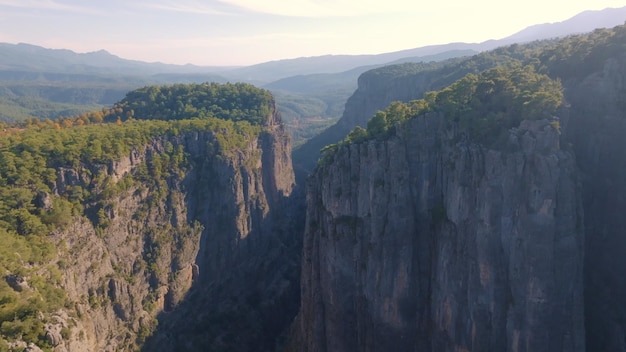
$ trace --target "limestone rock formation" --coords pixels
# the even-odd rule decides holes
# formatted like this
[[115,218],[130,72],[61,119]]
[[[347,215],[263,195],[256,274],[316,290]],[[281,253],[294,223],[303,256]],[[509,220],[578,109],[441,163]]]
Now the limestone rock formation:
[[[499,63],[489,60],[500,54],[509,55],[508,59],[518,59],[522,64],[531,63],[554,79],[559,79],[563,82],[565,99],[570,106],[567,112],[561,115],[560,121],[552,121],[562,132],[561,140],[570,159],[576,159],[577,171],[575,177],[581,185],[576,197],[583,199],[575,216],[583,221],[577,223],[572,233],[576,232],[576,240],[559,239],[559,245],[567,242],[580,244],[580,227],[584,228],[584,249],[566,258],[569,278],[574,280],[569,286],[567,280],[559,283],[573,289],[579,285],[578,272],[581,264],[573,260],[583,261],[584,330],[580,330],[579,322],[566,335],[580,334],[573,339],[570,350],[580,350],[579,338],[585,339],[586,351],[626,351],[626,308],[622,299],[626,294],[626,286],[622,276],[626,264],[626,242],[623,230],[626,226],[624,214],[626,194],[624,179],[626,174],[624,136],[626,132],[624,97],[626,93],[626,58],[624,54],[626,31],[624,25],[610,30],[599,30],[589,35],[567,38],[562,41],[541,42],[502,48],[449,64],[445,62],[442,67],[409,74],[405,79],[394,77],[390,83],[379,77],[377,84],[368,84],[366,74],[359,80],[359,88],[348,102],[344,115],[339,123],[325,132],[294,154],[295,163],[312,166],[317,157],[317,151],[324,145],[340,141],[350,129],[357,125],[365,126],[366,121],[378,110],[384,110],[390,102],[395,100],[404,101],[421,98],[425,90],[438,89],[437,85],[461,72],[471,72],[473,68],[506,63],[507,58]],[[320,226],[322,220],[330,222],[346,223],[352,226],[361,226],[362,218],[341,217],[334,219],[337,214],[320,212],[316,213],[309,209],[309,217],[314,216],[315,221],[309,220],[305,242],[303,281],[303,293],[310,292],[303,299],[303,307],[294,329],[300,333],[291,335],[299,339],[308,334],[304,341],[318,341],[316,348],[325,349],[325,334],[337,335],[336,330],[325,330],[322,317],[325,313],[312,308],[311,304],[316,304],[318,308],[323,307],[322,293],[333,298],[333,302],[346,297],[347,288],[330,286],[312,286],[314,282],[328,284],[319,277],[323,268],[315,269],[325,262],[329,269],[348,265],[337,258],[343,255],[354,258],[358,252],[355,247],[353,253],[345,249],[339,256],[339,244],[331,245],[332,241],[323,237],[314,241],[314,233],[321,234],[319,229],[314,232],[313,227]],[[350,193],[346,193],[347,186],[335,189],[336,195],[332,197],[327,195],[323,202],[331,201],[335,204],[347,204],[354,201],[354,183],[360,182],[360,176],[351,171],[354,179]],[[527,148],[538,142],[551,139],[528,139],[519,134],[529,126],[520,126],[517,132],[513,132],[507,148]],[[327,165],[323,170],[317,172],[310,189],[319,191],[333,184],[330,178],[322,178],[322,175],[336,175],[340,173]],[[468,158],[473,166],[481,158],[488,162],[495,152],[468,145]],[[461,210],[447,208],[449,202],[440,199],[441,206],[432,209],[435,214],[445,214],[448,220]],[[364,148],[369,154],[372,147],[359,146],[358,153],[353,145],[350,150],[342,150],[344,162],[348,153],[352,159],[361,160]],[[539,198],[527,204],[533,209],[552,209],[555,203],[541,203],[548,200]],[[309,206],[320,206],[322,199],[309,192]],[[554,170],[548,159],[543,161],[544,166],[535,168],[539,175],[545,170]],[[450,327],[456,316],[450,314],[450,318],[437,322],[438,326]],[[474,310],[469,296],[456,306]],[[475,253],[456,251],[458,255],[476,262]],[[456,177],[461,184],[474,186],[472,177]],[[470,323],[461,319],[454,328],[455,333]],[[459,165],[456,152],[445,158],[455,165]],[[544,336],[554,337],[552,328],[561,328],[559,324],[543,331]],[[528,160],[520,158],[518,167],[528,171]],[[402,255],[409,247],[398,247],[400,254],[387,250],[386,255]],[[503,228],[512,226],[510,220],[505,219],[498,226]],[[493,278],[494,270],[482,270],[483,276]],[[529,301],[538,302],[544,299],[545,295],[537,295]],[[441,298],[432,295],[433,304],[441,305]],[[303,326],[305,316],[317,322]],[[465,346],[469,346],[467,335],[459,335]],[[438,310],[443,312],[454,311],[455,304],[448,304],[450,308]],[[464,260],[460,259],[454,264],[448,263],[446,267],[456,267]],[[438,244],[426,242],[420,245],[435,248]],[[507,300],[515,303],[519,302],[512,293]],[[389,221],[375,231],[381,231],[391,225]],[[512,338],[523,342],[522,335],[513,334]],[[479,203],[471,203],[468,209],[478,209]],[[469,190],[458,195],[461,200],[469,194]],[[369,78],[376,80],[376,72],[369,72]],[[356,298],[350,298],[347,305],[360,301]],[[414,306],[408,305],[398,309],[403,312]],[[484,299],[494,305],[499,304],[497,300]],[[484,193],[477,193],[476,199],[485,198]],[[504,155],[510,151],[506,148],[498,151]],[[495,227],[487,220],[482,226]],[[477,187],[475,191],[486,192],[485,188]],[[330,246],[316,249],[319,243]],[[425,165],[423,170],[432,170],[432,166]],[[400,207],[397,211],[407,212],[406,207]],[[442,171],[439,177],[451,177]],[[451,147],[443,142],[443,150]],[[386,155],[389,159],[394,160],[396,156]],[[421,290],[430,291],[421,284]],[[382,180],[376,185],[386,185]],[[453,249],[442,248],[448,253]],[[431,135],[421,136],[429,140]],[[386,145],[395,145],[390,140]],[[508,342],[511,336],[505,334]],[[508,208],[501,207],[502,213]],[[427,187],[435,187],[430,182]],[[381,305],[387,302],[378,300]],[[440,341],[441,335],[434,339]],[[370,198],[375,202],[379,198]],[[531,217],[536,220],[542,217]],[[330,256],[332,252],[332,266]]]
[[494,150],[464,139],[442,126],[440,117],[432,114],[412,120],[387,141],[372,141],[341,147],[331,162],[320,166],[310,180],[307,195],[307,219],[303,256],[301,309],[295,324],[290,347],[294,351],[488,351],[584,351],[583,264],[584,235],[581,191],[573,153],[560,148],[558,131],[546,120],[526,121],[512,131],[506,145]]
[[[165,154],[167,148],[182,148],[189,158],[191,167],[182,175],[176,174],[168,175],[163,189],[151,188],[136,182],[123,191],[113,194],[100,209],[97,204],[87,204],[86,217],[77,217],[63,230],[55,231],[50,237],[56,244],[61,262],[61,285],[77,314],[60,319],[58,324],[50,326],[46,333],[47,342],[57,350],[82,351],[116,351],[137,349],[148,337],[156,332],[157,316],[163,326],[168,326],[167,320],[178,314],[185,316],[189,322],[180,328],[193,331],[191,339],[204,334],[193,327],[193,315],[205,316],[199,306],[187,302],[192,291],[206,294],[201,300],[217,300],[207,287],[219,287],[221,282],[231,279],[232,269],[249,257],[260,256],[277,241],[278,224],[272,212],[284,207],[294,186],[294,179],[290,157],[290,141],[284,130],[278,113],[274,110],[260,135],[248,141],[246,149],[218,150],[215,135],[211,132],[194,131],[158,137],[124,157],[107,165],[89,165],[58,169],[54,193],[61,194],[74,186],[87,187],[97,174],[111,182],[120,182],[154,157]],[[297,279],[276,290],[288,290],[295,297],[293,290],[297,289]],[[287,326],[296,309],[295,304],[289,317],[283,319],[281,330]],[[25,287],[16,280],[7,277],[7,281],[20,290]],[[290,270],[295,271],[298,262],[294,262]],[[255,269],[262,262],[254,262]],[[261,295],[261,302],[268,298]]]
[[[261,134],[258,145],[223,164],[216,160],[198,162],[192,173],[195,180],[189,191],[193,196],[187,204],[187,212],[204,224],[205,229],[195,261],[199,275],[198,282],[175,310],[166,309],[159,319],[159,328],[144,346],[146,351],[201,350],[210,345],[213,351],[274,351],[277,338],[290,324],[297,311],[300,240],[293,229],[301,226],[293,223],[304,216],[298,214],[301,206],[289,199],[294,187],[294,178],[290,156],[290,141],[276,115],[265,133]],[[165,297],[166,305],[172,285]],[[238,336],[235,331],[246,331]],[[186,276],[181,272],[178,277]]]
[[571,114],[567,130],[567,142],[572,144],[583,176],[586,244],[585,249],[585,281],[586,333],[589,351],[607,351],[626,352],[626,309],[623,298],[626,294],[626,282],[623,277],[626,266],[626,237],[624,231],[626,227],[626,218],[623,214],[626,207],[626,146],[624,138],[626,127],[624,96],[626,96],[626,57],[623,52],[618,56],[599,63],[598,70],[585,77],[564,81],[571,103]]

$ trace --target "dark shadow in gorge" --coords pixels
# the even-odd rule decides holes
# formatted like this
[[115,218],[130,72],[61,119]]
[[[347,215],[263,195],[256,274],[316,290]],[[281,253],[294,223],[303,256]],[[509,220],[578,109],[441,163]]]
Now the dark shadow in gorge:
[[237,239],[232,210],[221,197],[225,197],[224,189],[210,181],[220,177],[216,173],[214,160],[206,160],[198,163],[185,179],[188,222],[199,221],[204,227],[200,249],[196,261],[200,274],[181,303],[171,310],[162,312],[158,315],[158,326],[154,334],[146,339],[142,351],[276,351],[299,309],[300,297],[300,263],[302,236],[304,228],[305,205],[303,187],[296,187],[288,197],[280,194],[269,201],[270,210],[264,217],[253,211],[249,215],[248,221],[254,225],[252,230],[244,239]]

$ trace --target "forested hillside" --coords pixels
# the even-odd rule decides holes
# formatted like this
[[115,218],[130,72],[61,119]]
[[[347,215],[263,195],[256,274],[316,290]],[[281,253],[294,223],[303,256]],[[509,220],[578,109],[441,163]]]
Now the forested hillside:
[[[155,330],[156,315],[164,309],[173,310],[191,286],[191,270],[200,272],[208,283],[219,285],[213,270],[229,271],[221,265],[211,268],[196,257],[206,255],[199,245],[200,237],[213,236],[247,236],[261,229],[261,223],[254,219],[239,231],[231,227],[238,216],[247,217],[260,206],[265,218],[276,205],[278,193],[287,196],[292,186],[287,168],[279,175],[287,145],[270,92],[243,84],[229,85],[207,84],[150,87],[132,92],[112,109],[53,121],[30,120],[22,124],[5,126],[0,145],[0,239],[3,244],[0,259],[0,271],[5,272],[0,288],[0,351],[28,342],[49,350],[56,346],[74,349],[100,350],[106,347],[124,350],[137,348]],[[246,206],[231,214],[227,189],[215,195],[225,205],[209,217],[221,226],[217,229],[203,217],[202,209],[215,206],[200,199],[193,201],[184,197],[189,191],[204,192],[226,186],[220,182],[236,182],[237,177],[244,177],[246,182],[258,182],[245,194],[257,200],[244,199]],[[271,163],[274,175],[262,170],[262,163]],[[111,287],[124,287],[124,293],[116,291]],[[239,169],[228,171],[234,164],[240,164]],[[209,243],[218,244],[220,240],[205,239]],[[221,255],[227,258],[228,251],[220,250]],[[99,325],[101,330],[93,330],[93,324]],[[108,342],[105,336],[115,336]]]
[[564,81],[579,79],[599,69],[606,59],[619,54],[623,48],[623,26],[613,29],[601,29],[585,35],[570,36],[561,40],[550,40],[538,41],[522,45],[515,44],[499,48],[469,57],[452,59],[447,61],[424,64],[409,63],[384,67],[365,72],[359,79],[359,88],[348,100],[343,116],[338,122],[294,151],[294,161],[298,169],[308,172],[312,170],[319,155],[318,151],[326,145],[335,143],[340,140],[356,126],[365,127],[371,117],[394,101],[406,102],[423,98],[427,92],[440,90],[452,84],[468,74],[478,74],[485,70],[499,66],[520,65],[533,65],[536,72],[546,74],[552,78]]
[[[358,126],[338,145],[330,145],[324,148],[322,152],[324,159],[328,157],[327,152],[346,144],[363,142],[372,139],[384,139],[402,129],[402,124],[408,120],[427,113],[441,113],[450,126],[454,125],[459,133],[468,138],[478,140],[488,144],[498,140],[502,133],[518,125],[523,120],[535,120],[545,118],[551,119],[563,102],[562,86],[559,81],[554,81],[544,74],[537,74],[533,66],[525,66],[513,65],[512,67],[502,66],[487,70],[477,75],[469,74],[451,85],[439,91],[428,92],[423,99],[410,101],[409,103],[395,102],[385,109],[376,113],[367,123],[367,129]],[[554,125],[558,127],[556,120]]]
[[[167,86],[150,86],[130,92],[121,102],[114,104],[112,111],[122,119],[140,119],[173,120],[214,117],[235,121],[246,121],[256,124],[264,124],[274,107],[272,95],[268,91],[257,88],[251,85],[241,83],[229,84],[205,83],[203,84],[178,84]],[[111,119],[108,115],[104,119]]]

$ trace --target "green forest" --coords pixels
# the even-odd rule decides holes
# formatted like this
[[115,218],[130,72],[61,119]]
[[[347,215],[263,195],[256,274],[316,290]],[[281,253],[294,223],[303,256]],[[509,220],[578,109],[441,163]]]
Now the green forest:
[[398,125],[410,118],[429,112],[440,112],[448,121],[458,123],[460,129],[476,140],[480,141],[497,136],[499,132],[515,126],[524,119],[550,118],[562,103],[563,97],[561,84],[545,75],[536,73],[531,65],[513,68],[500,66],[477,75],[469,74],[460,80],[438,92],[428,92],[423,99],[406,103],[393,103],[386,110],[378,112],[367,124],[367,136],[373,138],[386,136]]
[[201,84],[177,84],[165,86],[149,86],[128,93],[122,101],[114,105],[111,114],[104,119],[120,118],[124,120],[129,118],[159,120],[178,120],[213,117],[235,121],[246,121],[256,124],[263,124],[273,109],[273,100],[271,94],[267,91],[246,83],[225,84],[209,83]]

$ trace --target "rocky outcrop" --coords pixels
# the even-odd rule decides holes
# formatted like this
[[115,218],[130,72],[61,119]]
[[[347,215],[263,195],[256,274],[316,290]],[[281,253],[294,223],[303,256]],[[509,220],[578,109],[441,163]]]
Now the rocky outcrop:
[[[187,212],[205,226],[196,261],[199,271],[199,281],[186,296],[177,309],[164,312],[159,319],[159,328],[145,345],[145,351],[204,350],[209,345],[213,351],[273,351],[276,346],[276,339],[288,326],[297,312],[298,304],[300,239],[295,230],[302,225],[294,223],[300,218],[301,205],[289,199],[294,187],[294,178],[291,166],[289,139],[281,124],[271,124],[261,133],[257,146],[235,156],[224,163],[212,158],[196,161],[196,166],[189,176],[195,181],[187,186],[193,196],[187,204]],[[242,332],[238,337],[234,332]]]
[[[48,327],[46,338],[55,351],[107,351],[136,350],[153,333],[162,344],[149,350],[173,345],[171,331],[160,333],[155,326],[167,326],[172,317],[182,315],[188,319],[180,328],[192,333],[184,336],[190,343],[203,332],[189,315],[211,315],[210,311],[202,312],[202,307],[188,303],[190,293],[195,292],[207,301],[217,300],[212,290],[228,279],[236,267],[250,258],[256,258],[276,241],[278,225],[272,213],[285,205],[295,183],[290,158],[290,143],[276,111],[259,136],[249,140],[245,149],[224,150],[212,132],[194,131],[159,137],[108,165],[89,165],[73,169],[59,169],[53,193],[71,192],[72,188],[93,186],[97,177],[105,183],[125,183],[96,202],[84,204],[86,217],[78,217],[63,230],[55,232],[51,237],[57,246],[62,277],[60,285],[67,294],[73,314],[63,314]],[[179,147],[184,151],[189,162],[183,173],[166,174],[161,184],[147,185],[137,181],[125,182],[125,176],[133,175],[153,159]],[[283,287],[298,287],[296,279]],[[268,338],[275,339],[280,332]],[[280,328],[287,326],[287,320]]]
[[321,165],[309,180],[307,196],[307,215],[302,266],[302,295],[300,312],[294,324],[288,350],[300,351],[584,351],[583,264],[584,233],[581,191],[573,153],[560,147],[558,130],[548,121],[523,122],[499,148],[488,148],[440,126],[440,116],[426,115],[412,120],[387,141],[372,141],[340,147],[331,162]]
[[29,289],[29,287],[28,283],[24,277],[16,274],[10,274],[6,276],[5,275],[5,280],[9,286],[13,289],[18,292],[21,292]]
[[59,346],[63,341],[63,339],[62,335],[60,331],[59,325],[55,325],[49,324],[50,325],[46,326],[45,332],[45,336],[49,344],[53,347]]

